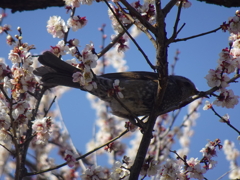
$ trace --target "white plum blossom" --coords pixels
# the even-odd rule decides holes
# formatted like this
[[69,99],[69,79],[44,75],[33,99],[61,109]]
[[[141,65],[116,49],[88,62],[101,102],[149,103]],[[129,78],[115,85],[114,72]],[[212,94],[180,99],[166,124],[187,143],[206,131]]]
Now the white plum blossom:
[[207,110],[212,108],[212,104],[208,101],[205,101],[205,106],[204,104],[203,110]]
[[235,146],[234,142],[233,142],[229,140],[225,140],[223,145],[223,149],[226,156],[226,158],[230,163],[230,168],[229,179],[239,179],[240,177],[240,168],[237,164],[236,162],[238,157],[240,156],[240,152],[239,151]]
[[195,178],[199,180],[203,180],[204,178],[203,174],[206,173],[206,169],[202,168],[200,164],[200,162],[197,158],[193,159],[195,158],[190,158],[187,162],[188,165],[187,170],[190,173],[188,173],[190,177],[191,178]]
[[82,56],[81,60],[85,66],[89,67],[90,68],[94,68],[96,67],[98,58],[96,54],[93,53],[94,49],[94,47],[93,43],[89,43],[91,44],[87,44],[82,52]]
[[77,155],[72,152],[73,151],[67,150],[65,151],[65,155],[64,159],[66,160],[69,167],[74,167],[75,163],[77,162],[76,157],[77,159]]
[[62,0],[65,1],[65,5],[67,6],[71,6],[72,8],[77,7],[81,6],[80,5],[80,4],[79,0]]
[[[121,26],[118,22],[115,16],[112,12],[111,9],[108,9],[108,13],[109,17],[110,18],[112,22],[112,26],[115,31],[119,33],[123,31],[121,30],[123,30]],[[111,7],[115,13],[116,15],[117,13],[118,18],[122,23],[124,25],[130,24],[132,22],[117,8],[115,8],[111,3],[110,5]]]
[[203,153],[203,157],[208,158],[206,159],[210,159],[214,156],[216,156],[216,148],[212,142],[213,141],[210,141],[205,145],[206,146],[199,151]]
[[219,87],[224,88],[228,86],[229,86],[227,82],[231,79],[225,74],[222,74],[222,71],[219,69],[215,70],[211,69],[210,68],[209,73],[206,77],[205,75],[205,79],[207,79],[207,82],[210,87]]
[[54,16],[50,17],[50,18],[47,23],[47,31],[51,34],[52,34],[54,38],[63,38],[65,33],[68,31],[68,28],[63,19],[62,20],[60,16]]
[[73,82],[80,82],[82,77],[82,73],[78,71],[79,72],[75,72],[72,76],[73,78]]
[[77,72],[72,75],[73,79],[73,82],[79,82],[80,84],[80,86],[82,86],[86,89],[90,91],[94,88],[95,90],[97,87],[96,81],[95,83],[93,80],[93,75],[89,68],[85,68],[83,72],[84,73],[78,72]]
[[92,82],[93,76],[93,75],[89,68],[85,68],[83,74],[82,73],[82,78],[80,82],[80,84],[84,86],[85,85],[91,82]]
[[5,63],[1,62],[0,63],[0,80],[4,79],[4,77],[5,77],[9,74],[11,73],[9,68],[8,65],[7,67]]
[[72,39],[68,41],[69,46],[68,44],[68,50],[67,54],[71,54],[73,57],[77,52],[77,47],[79,47],[79,45],[80,41],[77,39]]
[[91,5],[94,0],[80,0],[81,4],[84,4]]
[[79,45],[80,41],[77,39],[75,38],[68,41],[68,42],[70,46],[74,46],[79,47]]
[[238,101],[239,97],[239,96],[234,95],[234,93],[231,89],[229,90],[224,89],[220,94],[218,97],[213,103],[214,104],[218,106],[229,108],[234,108],[234,106],[238,104],[239,100]]
[[10,133],[6,130],[8,129],[2,128],[0,130],[0,141],[6,142],[5,143],[10,141],[11,140],[11,136],[9,135]]
[[230,49],[226,48],[224,49],[223,49],[221,53],[219,55],[220,57],[218,61],[219,67],[217,68],[224,70],[224,72],[228,73],[229,74],[233,72],[234,72],[234,71],[236,68],[236,64],[235,60],[229,51],[229,50]]
[[225,140],[223,146],[223,150],[226,156],[226,159],[229,161],[235,161],[240,155],[240,153],[238,149],[236,149],[235,144],[235,143],[229,140]]
[[165,164],[161,167],[159,173],[160,171],[160,180],[169,180],[178,179],[180,172],[180,167],[176,161],[169,159],[167,159]]
[[222,118],[218,120],[221,122],[222,122],[226,123],[227,121],[227,123],[230,122],[230,116],[228,114],[224,114],[226,115],[222,116]]
[[113,87],[115,92],[119,98],[124,98],[124,96],[121,91],[125,88],[121,88],[119,84],[120,84],[120,80],[119,79],[115,79],[117,80],[114,80]]
[[8,114],[5,110],[2,109],[0,112],[0,129],[4,128],[5,129],[9,129],[11,121],[10,122],[10,118]]
[[77,63],[76,59],[74,58],[73,58],[69,60],[64,61],[67,63],[71,65],[76,65]]
[[11,63],[20,63],[21,62],[21,58],[19,54],[19,53],[13,51],[15,50],[11,50],[9,54],[8,59],[9,59],[13,62]]
[[82,61],[84,65],[91,68],[95,68],[97,64],[97,60],[98,58],[96,54],[88,53],[83,52],[83,56]]
[[[7,24],[6,24],[2,26],[0,26],[0,34],[4,32],[5,31],[10,31],[11,30],[11,26]],[[0,20],[1,22],[1,17]]]
[[231,52],[234,58],[238,58],[240,55],[240,39],[236,39],[234,42],[233,40]]
[[56,46],[51,46],[51,48],[50,52],[51,52],[58,57],[61,55],[65,55],[67,51],[68,52],[69,51],[69,47],[65,45],[65,44],[64,40],[60,40]]
[[[132,5],[141,15],[144,19],[145,19],[150,23],[152,24],[155,23],[155,6],[152,4],[155,4],[150,2],[144,1],[144,3],[142,4],[139,2],[141,1],[135,1],[137,2],[133,2]],[[136,19],[137,22],[140,20]]]
[[158,172],[159,169],[160,171],[160,165],[158,161],[152,160],[147,164],[144,164],[142,169],[141,170],[140,174],[144,176],[146,175],[150,177],[153,176],[155,176]]
[[34,140],[36,141],[36,144],[43,144],[47,143],[47,139],[48,140],[51,128],[51,118],[49,117],[45,117],[41,119],[37,119],[31,122],[34,124],[32,125],[33,133],[35,133],[35,135],[36,135]]
[[86,17],[74,16],[72,17],[70,17],[67,22],[68,26],[71,28],[72,28],[73,31],[77,31],[77,30],[82,28],[87,24],[87,20]]
[[81,176],[81,179],[84,180],[106,180],[107,178],[107,174],[103,172],[107,172],[103,170],[105,169],[104,168],[100,166],[93,165],[89,167],[84,171],[83,172]]
[[112,169],[112,171],[110,175],[110,180],[120,180],[118,179],[128,180],[130,175],[130,171],[128,169],[130,168],[126,165],[128,164],[122,163],[120,161],[116,161],[113,166]]
[[64,0],[66,5],[66,6],[70,6],[72,8],[79,7],[81,3],[83,5],[84,4],[91,5],[93,1],[94,0]]
[[[32,72],[32,68],[30,66],[28,70],[27,70],[23,67],[19,67],[16,65],[14,66],[13,66],[11,70],[13,75],[11,80],[10,81],[11,84],[8,83],[9,86],[13,86],[12,93],[13,98],[15,99],[19,98],[20,94],[25,92],[28,91],[32,92],[34,89],[36,84],[38,83],[35,77]],[[3,80],[8,80],[8,78],[7,78]]]
[[230,18],[229,19],[229,25],[228,29],[230,33],[238,34],[236,33],[240,32],[240,17],[239,16],[235,16]]

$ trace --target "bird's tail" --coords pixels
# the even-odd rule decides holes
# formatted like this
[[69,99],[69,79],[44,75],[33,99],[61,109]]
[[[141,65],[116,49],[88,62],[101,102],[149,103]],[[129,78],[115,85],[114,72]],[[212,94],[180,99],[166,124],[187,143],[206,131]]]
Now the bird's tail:
[[79,88],[82,89],[79,83],[77,83],[73,82],[72,78],[72,74],[80,70],[71,65],[63,61],[48,51],[45,51],[42,56],[41,54],[38,59],[38,61],[45,66],[38,67],[38,68],[34,70],[34,74],[41,77],[41,81],[42,81],[44,86],[55,87],[53,86],[61,85],[75,88]]

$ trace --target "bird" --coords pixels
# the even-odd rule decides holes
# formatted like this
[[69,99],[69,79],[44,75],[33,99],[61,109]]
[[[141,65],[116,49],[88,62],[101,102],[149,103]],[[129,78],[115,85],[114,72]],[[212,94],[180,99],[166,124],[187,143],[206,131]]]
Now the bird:
[[[72,74],[81,70],[67,63],[48,51],[39,56],[38,61],[43,65],[34,70],[34,74],[41,77],[42,85],[49,88],[61,85],[79,89],[90,93],[107,102],[113,114],[122,118],[129,119],[133,124],[138,124],[134,118],[141,116],[147,116],[151,113],[157,93],[158,83],[158,74],[154,72],[136,71],[130,72],[108,73],[101,75],[96,75],[94,79],[97,85],[97,88],[93,88],[89,90],[80,85],[78,82],[73,82]],[[176,106],[177,107],[181,102],[190,97],[199,93],[192,81],[185,77],[176,75],[168,75],[168,81],[164,96],[160,107],[157,111],[157,115],[161,115],[167,113],[169,109]],[[115,80],[119,80],[123,98],[119,98],[116,96],[109,93],[113,88],[113,84]]]

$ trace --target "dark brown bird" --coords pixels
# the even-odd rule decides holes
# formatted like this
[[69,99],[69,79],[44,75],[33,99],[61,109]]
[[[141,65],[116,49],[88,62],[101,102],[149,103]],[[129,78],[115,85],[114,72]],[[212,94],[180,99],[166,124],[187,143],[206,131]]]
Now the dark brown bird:
[[[157,90],[157,84],[158,74],[151,72],[145,72],[135,71],[137,72],[132,72],[112,73],[96,76],[97,89],[93,89],[88,92],[98,97],[104,101],[109,103],[109,105],[112,109],[112,113],[120,117],[127,118],[131,120],[135,117],[149,115],[153,106],[154,100],[156,96]],[[37,68],[33,73],[42,77],[42,81],[44,86],[54,87],[60,85],[67,86],[80,89],[86,91],[82,86],[78,83],[73,82],[72,74],[80,70],[56,57],[56,56],[49,52],[45,52],[38,59],[40,63],[44,65],[44,66]],[[158,112],[159,115],[166,113],[167,110],[174,106],[176,106],[182,101],[189,97],[194,95],[198,93],[196,89],[194,84],[188,79],[184,77],[172,75],[168,79],[168,83],[163,100],[162,105]],[[114,96],[109,96],[109,90],[113,89],[113,83],[117,78],[120,82],[120,87],[122,87],[121,93],[123,94],[124,98],[118,98],[122,103],[121,105]],[[131,112],[127,111],[130,110]]]

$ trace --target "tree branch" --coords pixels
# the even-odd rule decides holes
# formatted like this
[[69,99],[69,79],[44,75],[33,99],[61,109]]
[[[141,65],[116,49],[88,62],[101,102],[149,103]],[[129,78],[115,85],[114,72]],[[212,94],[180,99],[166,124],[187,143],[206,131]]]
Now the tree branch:
[[136,17],[144,26],[154,34],[156,34],[156,30],[146,19],[142,18],[141,14],[134,9],[126,0],[120,0],[121,3],[128,9],[130,14]]
[[125,11],[120,5],[119,3],[115,3],[119,8],[124,15],[136,26],[144,33],[146,34],[146,35],[152,43],[156,49],[156,46],[157,48],[156,42],[152,35],[149,33],[147,28],[141,24],[137,23],[132,16]]
[[170,11],[173,7],[175,4],[176,6],[176,4],[178,0],[172,0],[163,8],[162,12],[163,10],[164,17],[166,17],[166,16]]
[[184,38],[178,39],[176,39],[172,42],[186,41],[190,39],[191,39],[202,36],[212,33],[216,32],[222,28],[220,27],[219,27],[215,29],[207,32],[192,36]]
[[[78,160],[82,159],[96,151],[109,144],[113,142],[118,139],[124,135],[129,132],[127,128],[125,131],[124,131],[116,137],[104,144],[96,148],[81,156],[75,159]],[[37,172],[33,172],[25,174],[25,176],[30,176],[40,174],[51,171],[57,169],[58,169],[68,164],[66,163],[62,163],[64,164],[61,164],[57,166],[47,169]]]
[[[99,58],[104,55],[107,51],[113,47],[124,34],[125,32],[124,28],[123,31],[116,36],[102,51],[97,54],[98,58]],[[125,27],[127,31],[132,25],[133,24],[130,24],[126,26]]]
[[137,180],[139,175],[146,156],[148,149],[152,136],[153,127],[154,127],[157,116],[157,111],[161,105],[167,84],[168,76],[168,71],[167,52],[166,39],[167,41],[166,34],[164,16],[162,11],[161,8],[161,2],[160,0],[156,0],[155,2],[156,10],[156,31],[154,34],[156,37],[157,46],[156,51],[157,67],[159,80],[158,78],[158,84],[157,95],[147,123],[147,127],[143,135],[133,166],[131,168],[130,178],[129,179],[133,180]]

